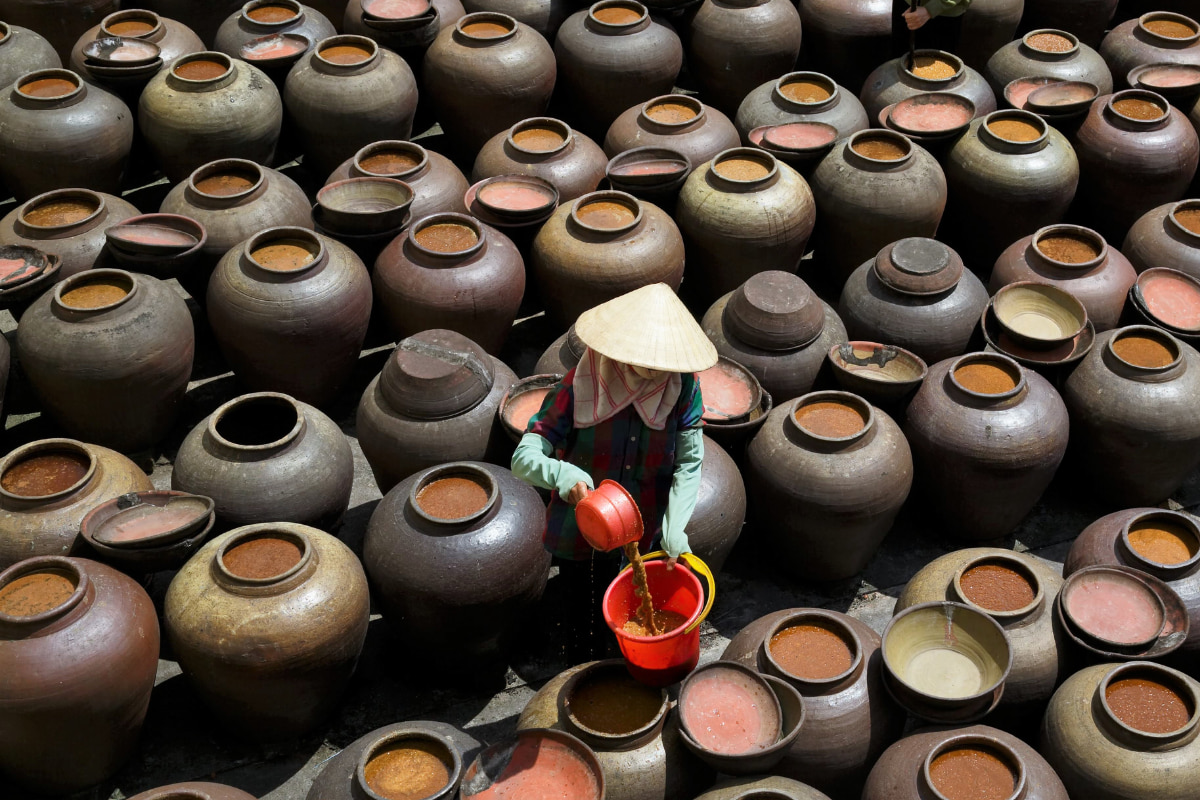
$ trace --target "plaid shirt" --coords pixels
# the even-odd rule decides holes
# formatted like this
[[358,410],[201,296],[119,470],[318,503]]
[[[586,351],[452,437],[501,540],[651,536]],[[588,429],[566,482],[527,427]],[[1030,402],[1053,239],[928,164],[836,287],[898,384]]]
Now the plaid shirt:
[[[593,427],[575,429],[574,414],[573,368],[546,397],[540,410],[531,418],[527,431],[543,437],[554,447],[556,457],[578,466],[590,475],[597,485],[604,479],[615,480],[630,492],[643,515],[645,534],[639,546],[646,553],[660,532],[673,478],[676,434],[681,430],[702,427],[703,407],[699,383],[694,374],[683,374],[680,396],[662,431],[654,430],[645,425],[631,404],[609,419]],[[587,560],[594,551],[578,531],[574,509],[553,490],[543,540],[545,548],[555,556],[572,560]]]

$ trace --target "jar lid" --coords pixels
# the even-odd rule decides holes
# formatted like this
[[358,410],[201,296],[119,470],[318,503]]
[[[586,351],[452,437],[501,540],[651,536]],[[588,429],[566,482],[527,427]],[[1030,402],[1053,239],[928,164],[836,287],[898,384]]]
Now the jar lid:
[[772,270],[755,274],[733,292],[723,314],[723,323],[735,338],[754,347],[771,351],[784,351],[798,348],[810,343],[819,336],[824,326],[824,309],[818,297],[802,279],[790,273]]
[[388,405],[395,411],[413,418],[427,420],[445,419],[466,412],[483,401],[494,385],[495,375],[491,357],[476,343],[459,333],[440,328],[421,332],[400,342],[381,373],[380,386]]
[[930,238],[920,237],[909,237],[885,246],[875,258],[874,270],[878,279],[890,288],[905,294],[916,295],[929,295],[943,293],[955,287],[961,278],[964,268],[963,261],[955,251],[942,243]]

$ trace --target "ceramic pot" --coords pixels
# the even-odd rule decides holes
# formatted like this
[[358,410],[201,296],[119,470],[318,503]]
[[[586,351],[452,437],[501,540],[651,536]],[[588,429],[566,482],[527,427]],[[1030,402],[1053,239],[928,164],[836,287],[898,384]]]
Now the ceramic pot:
[[204,782],[187,782],[173,784],[146,791],[134,796],[131,800],[175,800],[179,798],[190,798],[194,797],[200,800],[254,800],[253,796],[236,788],[220,784]]
[[781,800],[829,800],[827,795],[799,781],[781,777],[773,776],[762,778],[727,778],[719,782],[710,790],[696,797],[696,800],[752,800],[763,797],[774,798]]
[[63,65],[53,46],[43,37],[33,30],[10,23],[1,23],[0,28],[0,85],[7,86],[23,75],[33,71],[59,68]]
[[409,185],[414,195],[410,210],[411,219],[415,221],[436,213],[446,212],[467,213],[463,199],[470,185],[466,178],[454,163],[444,156],[415,143],[398,141],[379,141],[366,146],[332,172],[325,185],[350,178],[365,177],[386,177],[400,180]]
[[944,51],[919,49],[914,52],[919,60],[923,57],[936,60],[948,65],[945,72],[954,71],[946,78],[923,78],[908,69],[908,54],[885,62],[869,75],[859,95],[869,119],[876,120],[885,107],[918,94],[930,92],[947,92],[965,97],[974,103],[977,116],[983,116],[997,110],[996,97],[986,79],[976,70],[965,65],[958,56]]
[[552,44],[564,20],[573,12],[573,5],[565,0],[467,0],[463,3],[466,13],[491,12],[505,14],[527,25]]
[[273,522],[239,528],[213,539],[179,570],[168,588],[164,604],[164,626],[181,669],[212,714],[235,735],[252,740],[289,739],[313,730],[334,713],[366,639],[370,602],[366,577],[355,554],[337,538],[305,525]]
[[[99,560],[143,580],[152,572],[177,569],[201,546],[211,533],[215,524],[214,502],[209,498],[178,492],[156,490],[123,495],[92,508],[80,524],[81,533],[88,546]],[[132,531],[124,526],[132,521]]]
[[[504,637],[528,620],[548,581],[550,554],[543,548],[544,506],[536,490],[502,467],[481,462],[454,462],[423,470],[390,488],[371,516],[364,543],[363,560],[385,620],[406,645],[418,647],[423,654],[415,666],[470,669],[498,655]],[[447,626],[457,633],[451,642],[444,637]],[[470,582],[457,579],[466,573],[474,576]]]
[[1127,88],[1127,75],[1135,66],[1156,63],[1174,63],[1200,66],[1200,24],[1196,23],[1194,11],[1191,16],[1163,11],[1154,11],[1115,26],[1100,43],[1099,52],[1110,68],[1117,88]]
[[251,0],[223,21],[212,40],[213,50],[225,53],[233,58],[245,58],[243,47],[256,39],[288,33],[303,36],[308,43],[307,53],[319,42],[337,34],[334,24],[317,10],[294,0]]
[[795,122],[815,122],[828,124],[835,128],[839,139],[870,127],[866,112],[855,95],[826,75],[814,72],[791,72],[777,79],[761,84],[746,95],[737,110],[735,125],[744,143],[752,143],[751,132],[758,128]]
[[186,25],[176,20],[161,17],[153,12],[145,9],[131,9],[110,14],[83,34],[74,45],[70,55],[69,68],[80,74],[84,74],[87,68],[83,49],[94,40],[107,37],[118,37],[138,40],[155,44],[159,48],[163,66],[171,64],[181,56],[204,51],[206,47],[199,37]]
[[220,26],[230,14],[234,13],[244,5],[244,0],[213,0],[209,2],[197,2],[197,0],[147,0],[139,4],[155,12],[161,16],[178,20],[190,28],[205,42],[211,42]]
[[197,425],[180,444],[172,475],[172,489],[214,498],[219,525],[225,528],[271,521],[292,522],[333,531],[349,504],[353,472],[353,456],[343,433],[329,417],[312,407],[280,393],[246,394],[228,401]]
[[0,772],[38,793],[69,794],[88,788],[112,776],[132,754],[146,714],[158,664],[159,629],[152,600],[135,581],[113,569],[88,559],[45,556],[23,560],[0,573],[0,667],[5,677],[0,693]]
[[[401,56],[409,65],[418,80],[419,85],[423,85],[423,65],[424,55],[441,30],[452,27],[466,12],[460,0],[432,0],[424,11],[414,14],[421,9],[421,5],[398,7],[395,18],[385,18],[364,13],[361,0],[351,0],[346,5],[342,21],[343,33],[368,37]],[[377,4],[372,9],[378,11]]]
[[262,71],[248,63],[221,53],[202,52],[184,56],[156,75],[142,92],[138,110],[139,128],[156,162],[172,182],[182,182],[199,167],[218,159],[244,159],[265,165],[272,162],[282,126],[283,107],[278,90]]
[[120,7],[118,0],[48,0],[41,2],[23,2],[19,0],[3,0],[0,4],[0,15],[6,22],[34,30],[51,44],[63,63],[67,62],[71,48],[83,32]]
[[507,131],[492,137],[477,154],[471,174],[472,183],[504,175],[531,175],[547,181],[558,190],[560,203],[565,203],[595,190],[605,175],[608,158],[594,141],[559,120],[543,117],[521,121]]
[[803,44],[799,58],[802,69],[822,69],[841,85],[859,88],[878,63],[878,54],[890,50],[892,4],[884,0],[804,0],[798,4],[803,28]]
[[1013,38],[1024,12],[1025,0],[979,0],[973,4],[974,10],[971,16],[963,18],[957,48],[967,65],[982,72],[990,58]]
[[1081,81],[1094,84],[1102,95],[1112,93],[1113,77],[1105,61],[1096,50],[1080,42],[1079,38],[1070,32],[1039,28],[1028,33],[1018,40],[1009,42],[988,59],[984,73],[997,97],[1002,95],[1007,84],[1019,78],[1033,76],[1054,78],[1063,81]]
[[704,443],[704,456],[701,472],[701,481],[695,506],[687,528],[689,543],[693,553],[703,560],[715,574],[719,573],[738,540],[745,522],[747,505],[745,485],[736,462],[719,443],[706,436]]
[[16,351],[24,372],[46,412],[68,435],[126,452],[144,451],[163,439],[176,420],[191,373],[194,350],[194,325],[183,298],[165,283],[152,277],[113,269],[96,269],[68,278],[36,301],[21,317]]
[[1177,203],[1168,203],[1146,212],[1130,229],[1121,247],[1121,251],[1139,273],[1153,267],[1171,268],[1200,279],[1200,221],[1196,221],[1200,207],[1200,200],[1184,200]]
[[1116,0],[1026,0],[1025,12],[1022,18],[1023,26],[1033,29],[1051,29],[1068,31],[1077,36],[1082,43],[1094,48],[1099,45],[1117,6]]
[[1114,507],[1155,505],[1174,493],[1200,461],[1200,410],[1192,400],[1200,389],[1200,353],[1162,330],[1145,326],[1129,326],[1097,335],[1094,346],[1067,379],[1061,393],[1070,413],[1072,450],[1087,481],[1089,494]]
[[705,163],[724,150],[738,146],[740,139],[728,117],[717,109],[706,106],[695,98],[684,95],[668,94],[628,108],[613,121],[604,139],[603,148],[610,158],[631,149],[652,146],[669,149],[682,154],[694,166]]

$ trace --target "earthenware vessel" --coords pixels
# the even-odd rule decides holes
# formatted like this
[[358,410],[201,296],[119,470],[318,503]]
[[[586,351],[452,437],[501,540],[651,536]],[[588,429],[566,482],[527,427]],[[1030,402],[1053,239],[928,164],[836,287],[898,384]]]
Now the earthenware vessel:
[[183,55],[204,51],[206,47],[199,37],[185,24],[176,20],[162,17],[147,9],[130,9],[110,14],[83,34],[75,44],[70,55],[69,68],[80,74],[87,68],[84,48],[98,38],[115,37],[134,39],[155,44],[159,49],[159,55],[164,65],[169,65]]
[[835,128],[839,139],[870,127],[865,109],[853,92],[835,82],[832,77],[816,72],[789,72],[781,77],[761,84],[746,94],[736,113],[735,125],[744,143],[751,143],[751,131],[761,127],[798,122],[827,123]]
[[179,20],[188,26],[205,42],[211,41],[219,27],[230,14],[234,13],[244,5],[243,0],[214,0],[214,2],[200,4],[190,0],[149,0],[141,5],[153,10],[161,16]]
[[[491,786],[498,785],[498,793],[539,797],[556,792],[565,784],[573,787],[574,793],[581,798],[605,800],[605,784],[603,772],[593,749],[577,738],[567,733],[550,729],[529,729],[508,735],[482,750],[467,768],[459,797],[463,800],[482,800],[493,793]],[[523,762],[532,764],[522,769]]]
[[466,0],[463,4],[467,13],[486,12],[496,12],[508,15],[529,26],[549,42],[553,43],[562,24],[574,9],[573,5],[563,0]]
[[1084,43],[1094,48],[1099,46],[1117,5],[1113,0],[1027,0],[1023,22],[1031,29],[1052,29],[1068,31],[1074,34]]
[[803,43],[799,59],[802,69],[821,69],[840,84],[856,88],[861,87],[866,78],[879,63],[879,54],[890,49],[891,21],[892,7],[881,0],[806,0],[799,8],[803,29]]
[[[719,573],[738,540],[746,518],[746,488],[736,462],[724,448],[707,435],[704,441],[704,458],[701,471],[701,481],[695,507],[687,528],[690,548],[706,563],[715,574]],[[710,434],[714,426],[707,426]]]
[[963,19],[957,47],[967,65],[982,72],[991,56],[1013,39],[1025,7],[1025,0],[982,0],[975,4],[975,12],[972,17]]
[[738,146],[740,139],[730,119],[722,112],[686,95],[666,94],[627,108],[613,122],[604,138],[603,149],[610,158],[628,150],[640,147],[655,146],[673,150],[685,156],[693,167],[705,163],[724,150]]
[[775,776],[753,778],[726,778],[717,783],[712,789],[696,797],[696,800],[750,800],[761,797],[779,798],[779,800],[829,800],[827,795],[798,780]]
[[415,221],[435,213],[446,212],[467,213],[463,198],[470,185],[466,178],[454,163],[444,156],[415,143],[398,141],[379,141],[367,145],[332,172],[325,184],[356,177],[389,177],[403,181],[412,188],[414,196],[410,209],[411,218]]
[[1200,200],[1183,200],[1176,203],[1167,203],[1147,212],[1132,225],[1121,247],[1121,251],[1139,273],[1153,267],[1171,268],[1200,279]]
[[1099,51],[1111,70],[1118,88],[1125,88],[1127,74],[1136,66],[1154,63],[1170,63],[1200,65],[1200,24],[1196,23],[1194,11],[1190,16],[1164,11],[1153,11],[1136,19],[1130,19],[1112,28],[1100,44]]
[[[944,51],[919,49],[914,52],[918,59],[930,59],[945,65],[942,71],[946,77],[921,77],[909,69],[907,55],[890,60],[877,67],[866,79],[859,96],[870,119],[874,120],[885,107],[917,94],[928,92],[947,92],[964,96],[973,102],[978,116],[983,116],[997,109],[996,98],[986,79],[976,70],[964,64],[958,56]],[[922,70],[922,64],[917,64],[918,71]]]
[[336,35],[337,31],[332,21],[315,9],[294,0],[251,0],[228,17],[221,24],[212,40],[213,49],[236,58],[245,58],[243,47],[258,39],[288,33],[305,37],[309,45],[308,50],[323,39]]
[[595,190],[604,177],[608,158],[593,140],[559,120],[545,117],[536,117],[516,123],[507,131],[496,134],[485,144],[476,157],[471,175],[472,183],[503,175],[529,175],[545,179],[559,191],[559,203],[565,203]]
[[578,338],[574,331],[574,325],[568,331],[557,338],[541,356],[534,368],[534,374],[564,374],[574,368],[581,358],[586,347]]
[[0,15],[7,21],[36,31],[50,42],[63,62],[67,60],[72,46],[83,31],[119,8],[117,0],[57,0],[53,2],[26,3],[13,0],[5,0],[0,6]]
[[1043,76],[1065,81],[1085,81],[1098,87],[1101,94],[1110,94],[1113,88],[1113,76],[1104,60],[1096,50],[1080,41],[1076,35],[1065,30],[1037,29],[1029,32],[1019,39],[1007,43],[992,55],[983,71],[997,96],[1002,94],[1006,85],[1015,79],[1031,76]]
[[350,0],[345,6],[342,18],[342,32],[371,38],[399,55],[409,64],[418,80],[419,85],[423,85],[423,65],[424,55],[441,30],[452,27],[466,12],[460,0],[432,0],[426,7],[420,3],[395,5],[376,1],[368,3],[373,13],[366,13],[360,0]]
[[45,38],[31,29],[5,22],[0,29],[0,81],[6,86],[12,83],[19,77],[32,71],[60,68],[62,64],[57,53]]
[[159,570],[176,569],[195,553],[212,532],[215,524],[215,505],[211,498],[166,490],[129,493],[103,503],[91,509],[80,524],[81,534],[98,559],[131,575],[140,576]]
[[131,800],[170,800],[181,796],[186,797],[193,796],[202,800],[254,800],[253,796],[236,788],[220,784],[204,782],[187,782],[168,785],[146,791],[134,796]]

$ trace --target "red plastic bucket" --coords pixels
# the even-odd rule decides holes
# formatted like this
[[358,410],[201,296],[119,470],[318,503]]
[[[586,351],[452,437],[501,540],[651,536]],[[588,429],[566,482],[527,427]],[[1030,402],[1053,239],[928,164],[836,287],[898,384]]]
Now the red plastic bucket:
[[576,523],[585,540],[594,548],[601,551],[610,551],[641,539],[644,532],[642,516],[632,495],[619,483],[606,479],[575,506]]

